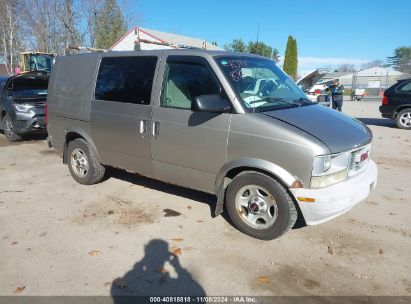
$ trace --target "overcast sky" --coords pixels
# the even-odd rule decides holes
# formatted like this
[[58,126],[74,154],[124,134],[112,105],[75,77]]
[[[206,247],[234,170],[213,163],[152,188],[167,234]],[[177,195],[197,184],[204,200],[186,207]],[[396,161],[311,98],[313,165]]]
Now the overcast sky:
[[150,0],[120,0],[126,2],[129,7],[128,14],[133,16],[132,22],[144,27],[196,37],[218,42],[220,47],[236,38],[242,38],[246,43],[257,38],[258,23],[260,27],[259,39],[278,49],[283,56],[288,35],[292,35],[297,39],[298,45],[300,73],[314,68],[347,63],[358,65],[376,59],[384,59],[391,55],[396,46],[411,45],[411,0],[386,1],[356,0],[331,1],[317,0],[276,1],[262,0],[239,0],[235,1],[209,0],[203,1],[181,0],[172,1]]

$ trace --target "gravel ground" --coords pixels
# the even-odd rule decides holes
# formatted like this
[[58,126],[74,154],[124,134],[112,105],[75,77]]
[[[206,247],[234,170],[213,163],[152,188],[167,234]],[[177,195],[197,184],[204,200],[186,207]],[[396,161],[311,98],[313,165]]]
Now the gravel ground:
[[225,216],[211,217],[216,198],[203,193],[169,185],[117,170],[110,170],[110,177],[102,183],[92,186],[81,186],[72,179],[59,154],[48,149],[44,139],[34,138],[18,144],[10,144],[0,133],[0,295],[99,295],[122,294],[271,295],[411,295],[411,229],[410,225],[411,203],[406,192],[409,188],[411,132],[397,129],[393,122],[380,118],[377,102],[345,102],[343,110],[367,123],[374,132],[373,158],[379,166],[379,181],[376,189],[367,200],[339,218],[320,225],[294,229],[280,239],[266,242],[253,239],[242,234],[230,225]]

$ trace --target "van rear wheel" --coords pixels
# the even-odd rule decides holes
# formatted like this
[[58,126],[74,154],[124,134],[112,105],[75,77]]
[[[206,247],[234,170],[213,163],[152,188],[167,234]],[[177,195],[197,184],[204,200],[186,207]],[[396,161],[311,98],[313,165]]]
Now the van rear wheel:
[[298,215],[296,208],[293,201],[283,186],[274,179],[264,174],[258,172],[248,171],[236,176],[228,186],[226,194],[226,207],[233,224],[242,232],[252,237],[264,240],[271,240],[279,237],[293,227]]
[[77,139],[72,141],[68,144],[67,153],[67,161],[70,172],[72,176],[78,183],[86,185],[90,185],[98,183],[103,179],[105,172],[105,168],[99,161],[87,142],[83,139]]

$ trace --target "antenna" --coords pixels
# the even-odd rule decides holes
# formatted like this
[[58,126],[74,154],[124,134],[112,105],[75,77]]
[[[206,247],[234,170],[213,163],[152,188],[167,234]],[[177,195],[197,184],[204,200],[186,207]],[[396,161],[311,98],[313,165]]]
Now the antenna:
[[259,41],[259,34],[260,28],[260,24],[258,21],[257,35],[257,44]]

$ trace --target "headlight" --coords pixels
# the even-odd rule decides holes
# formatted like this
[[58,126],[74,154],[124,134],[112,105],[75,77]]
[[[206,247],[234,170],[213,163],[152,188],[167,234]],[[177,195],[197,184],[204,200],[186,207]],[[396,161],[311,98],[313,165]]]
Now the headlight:
[[310,187],[313,188],[321,188],[329,186],[346,180],[347,174],[347,170],[343,170],[332,174],[321,176],[315,176],[311,177]]
[[14,106],[17,110],[18,111],[23,112],[27,112],[32,108],[34,107],[32,105],[22,104],[14,104]]
[[312,174],[310,185],[310,188],[320,188],[329,186],[346,180],[347,176],[349,158],[350,154],[346,152],[337,154],[329,155],[318,156],[314,158]]
[[319,156],[315,157],[314,161],[312,174],[313,176],[320,175],[324,173],[330,169],[331,165],[331,155],[326,155],[324,156]]

